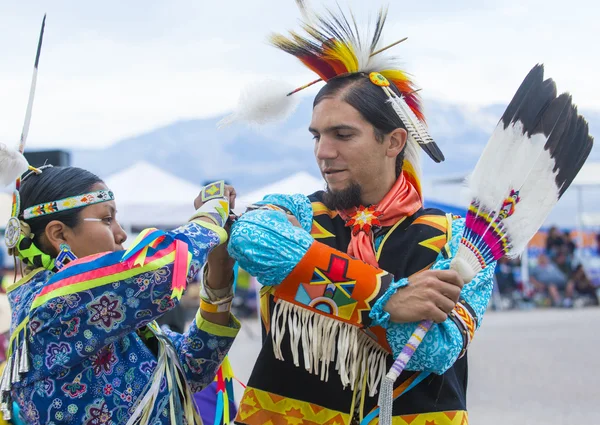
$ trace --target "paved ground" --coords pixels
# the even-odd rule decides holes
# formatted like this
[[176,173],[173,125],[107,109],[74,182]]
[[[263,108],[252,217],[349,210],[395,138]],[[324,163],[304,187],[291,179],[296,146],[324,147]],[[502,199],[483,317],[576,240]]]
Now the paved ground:
[[[470,370],[468,397],[471,425],[600,425],[600,308],[590,308],[579,310],[536,310],[524,312],[488,312],[471,348],[469,356]],[[244,329],[234,344],[231,355],[232,364],[239,378],[245,383],[259,349],[260,340],[258,322],[244,322]]]
[[472,423],[476,425],[524,424],[529,425],[547,424],[558,425],[600,424],[600,308],[591,308],[580,310],[550,310],[522,312],[506,312],[487,315],[470,351],[470,386],[468,392],[469,411]]

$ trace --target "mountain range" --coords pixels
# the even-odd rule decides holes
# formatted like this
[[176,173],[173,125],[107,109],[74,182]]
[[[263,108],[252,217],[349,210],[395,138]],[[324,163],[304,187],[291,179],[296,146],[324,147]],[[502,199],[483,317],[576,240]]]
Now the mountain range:
[[[246,193],[301,171],[305,171],[315,176],[321,176],[314,161],[312,137],[307,130],[310,121],[312,107],[310,99],[304,98],[292,116],[283,123],[257,128],[237,124],[221,129],[216,128],[220,117],[179,121],[137,136],[118,141],[103,149],[95,150],[76,149],[72,151],[72,165],[88,169],[104,178],[141,160],[154,164],[179,177],[199,185],[215,179],[225,179],[236,187],[239,193]],[[425,99],[426,115],[430,132],[444,153],[447,160],[440,164],[436,164],[423,154],[423,173],[426,182],[450,176],[464,175],[472,170],[497,122],[505,109],[505,105],[493,105],[477,108],[442,102],[432,99]],[[597,134],[600,129],[600,111],[580,110],[589,122],[591,135]],[[595,147],[588,161],[600,161],[600,148]]]

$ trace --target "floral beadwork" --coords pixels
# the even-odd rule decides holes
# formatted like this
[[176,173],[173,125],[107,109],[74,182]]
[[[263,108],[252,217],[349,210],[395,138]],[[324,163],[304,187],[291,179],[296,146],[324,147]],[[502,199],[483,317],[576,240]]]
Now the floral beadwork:
[[[154,269],[137,266],[125,277],[102,276],[103,284],[90,284],[82,276],[92,275],[97,282],[100,271],[121,266],[122,251],[102,255],[90,261],[67,267],[56,273],[43,269],[7,293],[13,310],[11,334],[24,319],[28,321],[27,340],[31,361],[30,371],[23,374],[21,382],[13,386],[11,395],[20,407],[21,417],[30,424],[70,423],[75,424],[109,424],[126,423],[136,400],[142,399],[157,366],[156,356],[146,343],[148,336],[139,329],[178,304],[178,299],[172,297],[173,262],[166,262],[162,268]],[[199,314],[185,334],[165,332],[163,336],[171,341],[186,379],[195,392],[212,382],[219,365],[231,346],[239,325],[233,318],[229,326],[207,324]],[[220,243],[218,234],[193,222],[167,234],[162,245],[155,255],[166,255],[169,251],[169,241],[185,241],[184,245],[171,242],[171,247],[181,247],[192,254],[192,264],[204,264],[209,252]],[[156,403],[150,415],[152,425],[170,424],[169,388],[163,376]],[[200,267],[190,268],[186,282],[192,281]],[[195,359],[201,367],[189,367],[188,358]],[[179,410],[175,415],[179,424],[185,422]]]

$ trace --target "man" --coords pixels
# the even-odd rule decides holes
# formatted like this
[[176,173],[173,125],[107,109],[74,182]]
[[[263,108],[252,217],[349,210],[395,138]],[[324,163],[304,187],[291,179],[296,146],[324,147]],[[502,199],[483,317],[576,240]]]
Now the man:
[[[265,286],[261,294],[264,343],[240,405],[237,423],[252,425],[285,423],[312,424],[348,424],[371,423],[378,414],[378,384],[421,320],[430,319],[436,322],[396,383],[393,408],[394,423],[447,425],[466,423],[467,348],[481,320],[491,293],[494,263],[466,285],[449,266],[449,258],[455,254],[465,222],[437,210],[423,209],[418,164],[419,144],[437,163],[444,157],[418,120],[422,116],[410,80],[389,61],[359,63],[373,54],[386,16],[382,13],[372,43],[358,42],[346,17],[334,15],[330,20],[312,14],[313,23],[307,31],[317,40],[274,38],[276,45],[297,56],[327,82],[315,98],[310,131],[314,138],[316,159],[328,188],[309,197],[269,195],[238,220],[232,229],[228,252]],[[361,46],[370,46],[368,51],[358,51]]]
[[[536,289],[541,292],[546,293],[552,298],[553,305],[557,307],[563,305],[566,307],[571,307],[571,298],[573,297],[574,287],[569,281],[568,276],[560,268],[545,255],[542,254],[538,257],[536,266],[534,267],[530,276],[530,280]],[[565,293],[565,302],[561,302],[561,292]]]

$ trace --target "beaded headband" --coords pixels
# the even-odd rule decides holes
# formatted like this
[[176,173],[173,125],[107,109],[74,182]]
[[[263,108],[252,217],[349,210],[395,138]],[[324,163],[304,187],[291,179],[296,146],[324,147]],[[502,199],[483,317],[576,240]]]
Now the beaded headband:
[[[33,206],[24,210],[23,215],[23,219],[25,220],[47,215],[109,201],[114,200],[114,195],[112,191],[108,190],[100,190],[58,200],[40,204]],[[10,249],[15,248],[19,241],[23,225],[17,216],[18,212],[10,218],[5,230],[5,240],[6,246]],[[16,207],[18,208],[19,197],[17,196],[17,200]]]
[[25,209],[23,213],[23,217],[25,220],[72,209],[109,201],[114,200],[114,195],[112,191],[106,190],[100,190],[55,201],[39,204]]

